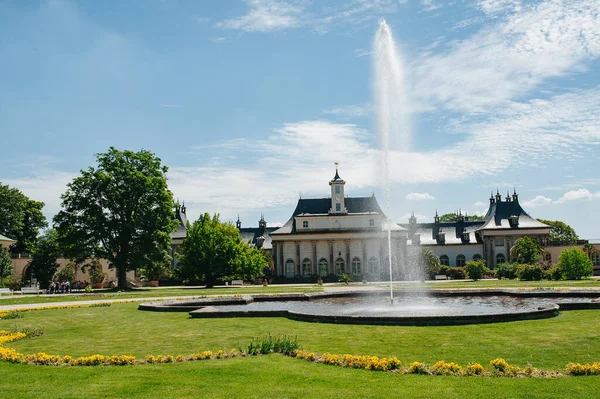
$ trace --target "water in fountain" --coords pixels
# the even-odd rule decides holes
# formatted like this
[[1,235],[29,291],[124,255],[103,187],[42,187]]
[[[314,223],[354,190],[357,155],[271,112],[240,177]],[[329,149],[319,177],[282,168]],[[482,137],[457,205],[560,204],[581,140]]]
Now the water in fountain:
[[[374,91],[377,119],[382,159],[381,184],[385,194],[385,205],[389,216],[390,208],[390,150],[395,151],[400,154],[408,151],[410,144],[410,132],[407,115],[403,66],[402,60],[394,42],[389,26],[382,19],[374,41],[374,72],[375,78]],[[390,278],[390,297],[392,304],[394,300],[393,291],[393,279],[394,273],[393,269],[392,242],[392,225],[391,221],[387,225],[387,235],[388,263]],[[422,279],[422,272],[418,272],[415,267],[419,263],[412,260],[404,259],[398,264],[404,264],[404,278]]]

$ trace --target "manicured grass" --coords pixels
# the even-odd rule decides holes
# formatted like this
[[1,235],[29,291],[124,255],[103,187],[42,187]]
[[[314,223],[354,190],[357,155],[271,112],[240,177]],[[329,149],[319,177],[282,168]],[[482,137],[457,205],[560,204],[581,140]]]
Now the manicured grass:
[[122,292],[116,290],[95,292],[91,294],[61,295],[50,295],[23,297],[17,296],[8,296],[0,297],[0,305],[50,303],[73,301],[116,299],[151,298],[172,297],[200,297],[214,295],[238,295],[262,293],[264,294],[322,292],[323,288],[317,285],[295,286],[290,287],[282,286],[271,286],[253,285],[233,288],[185,288],[181,287],[158,289],[135,289]]
[[[567,361],[584,362],[600,361],[600,310],[562,312],[560,316],[552,319],[482,325],[437,327],[357,326],[297,322],[280,318],[192,319],[185,313],[138,312],[136,304],[121,304],[108,307],[33,311],[24,313],[24,319],[0,320],[0,329],[45,328],[44,336],[14,342],[6,345],[23,353],[45,352],[51,354],[82,356],[97,353],[108,355],[131,354],[141,358],[147,354],[189,354],[203,350],[246,346],[252,338],[274,335],[294,335],[305,349],[322,352],[396,356],[406,364],[417,360],[432,364],[438,360],[455,361],[463,365],[474,361],[486,365],[491,359],[502,357],[512,364],[524,367],[529,363],[540,369],[563,369]],[[600,386],[600,377],[572,377],[556,379],[535,379],[417,376],[346,369],[310,363],[277,355],[257,357],[202,361],[176,364],[117,367],[59,367],[0,364],[0,375],[11,377],[0,379],[0,397],[22,398],[46,396],[71,397],[127,397],[135,398],[226,397],[231,398],[278,397],[426,397],[513,398],[596,397]]]
[[23,319],[0,320],[0,329],[31,327],[44,327],[47,333],[41,337],[14,342],[8,345],[24,353],[45,352],[52,354],[83,356],[95,353],[106,355],[134,355],[139,358],[147,354],[185,355],[204,350],[228,349],[246,345],[254,338],[260,338],[268,334],[297,336],[299,343],[306,349],[317,352],[347,353],[359,355],[396,356],[405,363],[415,361],[434,363],[439,360],[454,361],[462,364],[475,363],[487,364],[492,359],[502,357],[512,364],[524,367],[529,363],[538,368],[562,369],[568,361],[581,362],[600,361],[600,310],[562,312],[559,317],[551,319],[479,325],[432,327],[368,326],[298,322],[281,318],[192,319],[186,313],[138,312],[136,304],[122,304],[103,308],[65,309],[26,312]]
[[471,377],[439,377],[412,375],[403,375],[347,369],[310,363],[277,355],[161,365],[148,365],[129,367],[89,367],[69,368],[0,364],[0,374],[11,378],[0,378],[0,391],[5,398],[35,398],[46,397],[69,398],[315,398],[483,398],[596,398],[600,384],[600,377],[548,379],[483,378]]
[[[512,280],[491,280],[493,279],[476,281],[466,280],[456,280],[432,282],[427,282],[423,284],[399,283],[394,285],[398,290],[409,289],[412,287],[432,289],[469,288],[495,288],[500,289],[505,288],[528,289],[549,289],[572,288],[600,288],[600,279],[593,279],[578,280],[562,281],[547,280],[537,281],[520,281],[516,279]],[[379,285],[385,286],[383,283]]]

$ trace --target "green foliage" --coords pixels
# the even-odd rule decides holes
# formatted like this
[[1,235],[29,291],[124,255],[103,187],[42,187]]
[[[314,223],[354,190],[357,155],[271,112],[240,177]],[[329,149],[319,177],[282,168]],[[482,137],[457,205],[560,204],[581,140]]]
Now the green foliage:
[[149,281],[158,280],[162,276],[166,276],[171,274],[171,264],[167,262],[150,262],[139,270],[140,274],[146,277]]
[[517,276],[519,280],[530,281],[537,281],[542,280],[545,274],[543,269],[540,265],[536,264],[519,264],[517,267]]
[[517,263],[502,263],[497,265],[496,270],[495,268],[496,275],[499,279],[503,278],[508,279],[515,279],[517,276]]
[[563,277],[562,272],[559,266],[557,265],[546,271],[546,277],[550,280],[563,280]]
[[427,248],[422,248],[419,255],[419,259],[420,263],[429,277],[430,278],[434,278],[434,276],[440,272],[440,266],[441,268],[440,260],[434,252]]
[[56,273],[56,277],[59,281],[70,282],[74,282],[76,278],[77,269],[77,265],[73,263],[70,263],[64,267]]
[[246,279],[255,277],[261,274],[263,268],[267,267],[269,263],[261,251],[242,241],[239,231],[232,224],[220,222],[218,213],[212,217],[207,212],[198,218],[194,223],[187,226],[187,236],[181,247],[182,253],[180,257],[181,262],[178,271],[181,278],[189,280],[203,280],[207,287],[212,287],[218,278],[227,279],[241,278]]
[[82,266],[82,272],[88,272],[90,279],[91,283],[102,283],[107,278],[107,274],[102,271],[102,266],[99,261],[94,260]]
[[465,273],[470,279],[477,280],[481,279],[485,275],[488,270],[483,260],[471,260],[466,262],[464,269]]
[[448,267],[447,265],[446,274],[446,275],[452,279],[465,279],[466,274],[465,273],[464,267]]
[[579,238],[574,229],[570,226],[561,221],[553,221],[540,219],[536,219],[539,221],[552,227],[549,236],[549,244],[571,245],[575,245]]
[[568,248],[561,252],[557,266],[563,278],[569,280],[578,280],[582,278],[591,276],[593,272],[593,264],[584,251],[578,248]]
[[93,291],[93,289],[91,285],[86,285],[84,291],[87,293],[92,293]]
[[[456,213],[448,213],[440,216],[440,222],[454,222],[458,219]],[[482,221],[484,217],[476,215],[470,215],[472,216],[468,216],[468,220],[471,221]]]
[[0,246],[0,284],[2,284],[4,280],[11,276],[13,272],[13,266],[10,255],[8,251],[4,246]]
[[347,285],[354,280],[352,275],[347,273],[341,273],[339,276],[338,281],[341,282],[342,282]]
[[31,273],[31,278],[37,278],[41,288],[44,289],[48,288],[50,282],[53,278],[59,266],[57,259],[60,255],[57,231],[50,229],[42,236],[38,238],[33,251],[32,258],[28,268],[28,273]]
[[0,234],[4,235],[17,241],[11,248],[11,252],[15,253],[24,252],[31,252],[36,239],[39,233],[39,230],[47,226],[46,219],[42,212],[43,202],[31,200],[16,188],[11,188],[7,185],[0,184]]
[[107,153],[97,154],[97,168],[92,167],[81,171],[81,175],[68,184],[68,190],[61,196],[63,209],[53,219],[60,236],[62,249],[67,257],[75,259],[79,262],[87,258],[106,258],[112,267],[116,267],[119,287],[126,288],[126,271],[139,269],[150,262],[169,262],[168,250],[171,242],[170,235],[177,223],[173,217],[173,202],[172,193],[168,190],[166,178],[167,167],[161,165],[161,160],[149,151],[119,151],[112,146]]
[[529,264],[533,264],[539,261],[543,252],[543,250],[539,244],[531,238],[527,236],[522,237],[518,238],[513,246],[510,250],[511,257],[517,260],[518,263]]
[[[286,335],[274,337],[269,334],[268,336],[262,339],[255,339],[249,344],[245,353],[249,355],[254,355],[274,353],[281,353],[286,355],[290,355],[295,350],[301,349],[296,337],[293,338]],[[240,353],[244,350],[240,348]]]

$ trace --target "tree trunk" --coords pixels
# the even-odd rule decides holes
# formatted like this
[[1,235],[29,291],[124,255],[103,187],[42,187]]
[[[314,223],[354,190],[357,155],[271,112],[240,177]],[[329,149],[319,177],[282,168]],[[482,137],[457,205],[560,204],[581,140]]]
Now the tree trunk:
[[122,266],[121,267],[117,267],[117,272],[118,288],[121,289],[126,289],[127,287],[126,271],[126,267]]
[[213,276],[207,276],[205,279],[205,284],[206,288],[210,288],[214,287],[216,280],[217,279]]

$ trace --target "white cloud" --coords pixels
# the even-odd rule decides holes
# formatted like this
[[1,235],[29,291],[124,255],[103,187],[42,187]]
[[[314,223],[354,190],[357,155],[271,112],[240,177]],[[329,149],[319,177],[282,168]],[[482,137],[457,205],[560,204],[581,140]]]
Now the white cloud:
[[426,11],[433,11],[438,9],[442,7],[442,4],[439,3],[433,0],[423,0],[421,1],[423,8],[423,10]]
[[246,14],[240,17],[230,19],[217,23],[218,27],[226,29],[242,30],[248,32],[267,32],[298,27],[302,25],[302,14],[304,10],[304,5],[302,1],[261,0],[245,0],[249,7],[249,9]]
[[[487,24],[480,30],[464,40],[448,43],[448,52],[435,54],[427,53],[413,60],[411,81],[415,82],[412,92],[413,98],[417,101],[419,109],[443,108],[460,111],[478,112],[493,106],[496,111],[508,100],[527,93],[547,79],[582,70],[586,63],[600,57],[600,19],[597,0],[577,0],[549,1],[514,8],[513,12],[492,21],[498,21],[493,25]],[[482,2],[484,9],[491,13],[506,2],[491,1]]]
[[419,193],[413,192],[415,193],[409,193],[404,197],[408,200],[418,201],[427,200],[434,200],[435,198],[427,192],[423,193]]
[[563,203],[571,201],[588,200],[596,199],[600,198],[600,192],[592,193],[588,189],[582,188],[582,189],[567,191],[558,201],[557,199],[556,203]]
[[323,113],[328,114],[341,116],[348,117],[363,117],[367,116],[371,113],[372,107],[370,104],[365,104],[361,105],[349,105],[338,107],[328,109],[323,111]]
[[483,202],[479,201],[473,204],[475,205],[473,206],[478,207],[483,207],[487,206],[487,204]]
[[522,204],[526,207],[536,207],[548,205],[552,203],[552,199],[541,195],[539,195],[534,198],[528,201],[526,201]]
[[267,227],[282,227],[284,223],[278,222],[267,222]]
[[214,37],[209,39],[210,41],[216,44],[218,44],[226,42],[226,38],[224,37]]
[[368,49],[361,48],[357,48],[354,52],[355,53],[355,57],[360,57],[369,56],[373,54],[374,53],[372,50]]
[[521,11],[521,0],[480,0],[475,3],[475,6],[481,9],[486,15],[493,16],[497,14],[510,12]]

